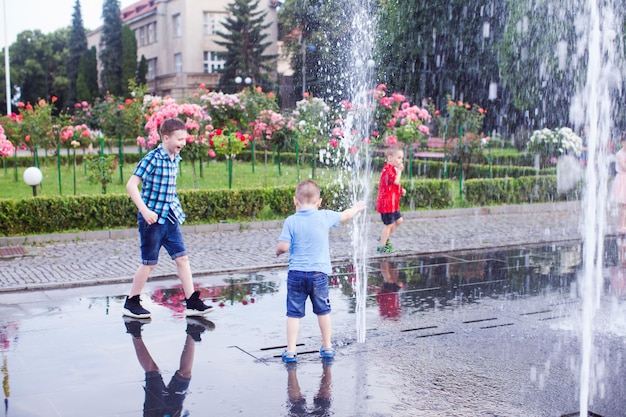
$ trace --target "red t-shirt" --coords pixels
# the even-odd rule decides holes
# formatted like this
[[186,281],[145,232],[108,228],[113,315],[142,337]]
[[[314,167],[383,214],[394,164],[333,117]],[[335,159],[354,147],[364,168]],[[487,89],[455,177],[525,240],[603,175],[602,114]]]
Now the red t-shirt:
[[394,184],[397,174],[395,167],[389,163],[385,163],[381,173],[379,184],[377,201],[376,204],[376,208],[379,213],[392,213],[400,210],[400,199],[402,195],[402,186],[398,184]]

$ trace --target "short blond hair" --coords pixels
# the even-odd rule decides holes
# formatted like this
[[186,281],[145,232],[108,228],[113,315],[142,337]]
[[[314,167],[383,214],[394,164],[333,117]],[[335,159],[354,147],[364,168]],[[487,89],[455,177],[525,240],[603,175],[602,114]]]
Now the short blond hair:
[[319,186],[315,181],[309,180],[304,180],[299,183],[296,189],[296,198],[300,204],[306,205],[311,204],[316,204],[320,197],[320,190]]
[[404,149],[400,146],[394,145],[386,148],[384,152],[385,157],[393,156],[400,152],[404,153]]

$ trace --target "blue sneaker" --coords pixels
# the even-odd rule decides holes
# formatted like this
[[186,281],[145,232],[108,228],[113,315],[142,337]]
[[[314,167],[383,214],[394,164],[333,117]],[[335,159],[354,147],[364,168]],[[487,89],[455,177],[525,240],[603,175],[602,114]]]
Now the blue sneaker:
[[330,347],[321,347],[320,350],[320,356],[324,359],[334,358],[335,354],[335,352],[334,348]]
[[282,361],[286,363],[292,363],[297,361],[297,352],[293,352],[285,350],[282,354]]

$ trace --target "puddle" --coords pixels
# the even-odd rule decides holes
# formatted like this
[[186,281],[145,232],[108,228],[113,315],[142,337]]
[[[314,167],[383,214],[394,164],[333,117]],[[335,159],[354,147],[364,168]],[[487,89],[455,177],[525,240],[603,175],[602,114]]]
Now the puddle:
[[[321,410],[329,416],[497,416],[527,416],[566,415],[577,407],[579,304],[576,279],[581,265],[581,245],[571,244],[403,259],[391,258],[369,264],[366,343],[356,343],[354,277],[350,265],[336,265],[330,278],[333,328],[338,355],[333,363],[322,363],[319,357],[319,329],[309,306],[300,328],[298,365],[287,367],[279,360],[285,343],[285,271],[260,271],[252,274],[196,277],[203,298],[218,308],[203,322],[191,322],[182,316],[182,292],[177,282],[149,282],[142,297],[144,306],[154,313],[151,322],[130,325],[120,314],[128,284],[33,292],[0,294],[0,345],[6,416],[85,416],[142,415],[146,403],[153,408],[163,407],[145,396],[169,387],[176,405],[166,410],[173,415],[214,415],[296,416]],[[599,322],[594,372],[602,377],[592,388],[590,407],[598,415],[619,415],[623,412],[626,384],[622,378],[626,276],[619,241],[607,241],[605,260],[605,293],[599,317],[622,317]]]

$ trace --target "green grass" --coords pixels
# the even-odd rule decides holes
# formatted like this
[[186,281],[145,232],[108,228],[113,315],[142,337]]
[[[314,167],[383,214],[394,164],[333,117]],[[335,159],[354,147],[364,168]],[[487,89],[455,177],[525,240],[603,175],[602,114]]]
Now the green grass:
[[[298,172],[297,166],[281,164],[280,174],[277,164],[255,163],[255,170],[253,174],[251,162],[234,161],[233,168],[232,189],[251,188],[271,188],[281,186],[294,186],[301,180],[309,178],[311,174],[311,166],[300,167]],[[191,163],[182,162],[177,185],[178,190],[209,189],[228,189],[228,164],[224,161],[203,163],[202,176],[200,176],[200,166],[196,163],[196,185],[194,179]],[[17,199],[28,198],[32,196],[32,188],[23,181],[23,173],[26,168],[18,168],[16,182],[14,168],[8,168],[4,169],[0,167],[0,198],[8,198]],[[41,166],[43,177],[42,185],[37,188],[37,196],[59,196],[58,172],[56,166]],[[83,166],[79,165],[76,169],[76,195],[88,195],[101,194],[101,185],[90,183],[85,175]],[[123,170],[123,182],[120,182],[119,166],[113,177],[113,183],[107,184],[107,194],[126,194],[125,184],[135,168],[135,164],[126,165]],[[65,196],[74,195],[74,181],[73,166],[61,166],[61,194]],[[329,169],[317,167],[315,173],[315,180],[322,184],[330,182],[335,178],[335,172]]]

